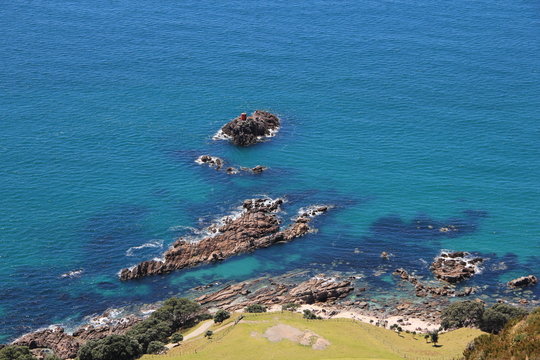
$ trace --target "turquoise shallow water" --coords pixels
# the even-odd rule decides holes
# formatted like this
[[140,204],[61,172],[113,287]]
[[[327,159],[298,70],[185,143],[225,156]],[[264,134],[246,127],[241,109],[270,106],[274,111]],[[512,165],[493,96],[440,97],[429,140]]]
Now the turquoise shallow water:
[[[314,1],[300,5],[281,1],[189,1],[159,4],[136,1],[103,2],[15,1],[4,4],[0,16],[2,60],[0,83],[1,162],[0,183],[0,341],[53,322],[75,321],[110,307],[158,300],[210,281],[230,281],[300,269],[369,272],[379,265],[381,250],[393,251],[395,265],[427,273],[423,260],[429,261],[443,249],[475,251],[490,258],[485,271],[471,283],[488,286],[484,293],[496,294],[505,280],[528,273],[539,274],[540,228],[538,221],[540,206],[540,96],[540,8],[535,1],[455,1],[447,4],[428,1]],[[289,244],[232,259],[219,265],[123,284],[116,279],[118,269],[160,254],[175,238],[239,205],[241,200],[258,194],[288,197],[287,216],[293,216],[299,207],[319,202],[335,203],[338,209],[317,221],[319,232]],[[210,138],[222,124],[239,113],[259,108],[269,109],[283,116],[283,128],[270,142],[242,150]],[[193,158],[207,152],[243,166],[268,165],[272,170],[258,177],[230,177],[193,164]],[[459,224],[462,231],[448,236],[416,228],[426,224]],[[372,288],[388,286],[388,278],[368,278]],[[83,268],[80,278],[60,278],[60,274]],[[503,260],[508,268],[504,271],[488,270]],[[128,249],[152,242],[156,247]]]

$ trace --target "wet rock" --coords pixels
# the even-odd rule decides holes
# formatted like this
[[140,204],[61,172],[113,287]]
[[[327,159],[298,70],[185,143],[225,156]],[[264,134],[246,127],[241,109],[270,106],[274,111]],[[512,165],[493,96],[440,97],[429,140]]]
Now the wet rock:
[[216,169],[216,170],[220,170],[223,166],[224,164],[224,160],[218,157],[207,155],[201,155],[194,161],[199,164],[204,164]]
[[238,146],[247,146],[252,145],[261,141],[266,137],[272,136],[279,128],[280,124],[279,118],[275,115],[266,111],[256,110],[251,116],[247,116],[244,120],[242,115],[239,116],[223,126],[215,138],[227,138],[234,144]]
[[403,280],[409,282],[415,286],[415,290],[416,296],[421,297],[425,297],[429,295],[434,296],[454,297],[455,296],[467,296],[474,293],[475,289],[473,288],[467,288],[460,292],[456,292],[454,288],[449,286],[435,287],[429,286],[422,283],[415,277],[411,275],[404,269],[401,268],[394,271],[393,275],[398,276]]
[[218,171],[223,171],[230,175],[234,175],[238,174],[242,172],[253,174],[260,174],[267,170],[268,168],[262,165],[258,165],[252,168],[246,167],[229,166],[225,167],[227,162],[221,158],[215,156],[207,155],[201,155],[194,161],[198,164],[202,165],[206,165]]
[[524,287],[534,285],[538,283],[538,279],[536,276],[532,275],[527,275],[529,276],[525,276],[518,278],[512,280],[507,283],[509,287],[513,288],[520,287]]
[[251,169],[251,171],[255,174],[259,174],[267,170],[268,168],[264,166],[258,165]]
[[[140,278],[145,276],[169,273],[176,270],[219,261],[238,254],[251,252],[257,249],[268,247],[280,242],[287,242],[304,235],[311,231],[310,223],[312,216],[306,213],[299,216],[287,228],[280,229],[281,220],[277,214],[284,200],[278,199],[260,199],[245,200],[243,204],[243,211],[237,218],[226,218],[222,225],[215,224],[209,228],[215,233],[197,242],[191,242],[181,239],[177,240],[163,255],[163,260],[155,260],[145,261],[131,268],[120,270],[120,280],[128,280]],[[328,210],[328,206],[318,206],[313,216],[320,215]]]
[[73,336],[81,340],[87,341],[92,340],[97,340],[113,334],[121,335],[126,333],[129,329],[142,320],[141,318],[134,316],[127,316],[127,317],[111,321],[109,324],[100,325],[96,325],[92,324],[83,326],[79,328],[73,332]]
[[478,270],[477,266],[484,261],[482,258],[472,258],[468,252],[454,252],[450,253],[442,252],[431,265],[431,269],[432,271],[438,279],[454,284],[464,280],[473,276]]

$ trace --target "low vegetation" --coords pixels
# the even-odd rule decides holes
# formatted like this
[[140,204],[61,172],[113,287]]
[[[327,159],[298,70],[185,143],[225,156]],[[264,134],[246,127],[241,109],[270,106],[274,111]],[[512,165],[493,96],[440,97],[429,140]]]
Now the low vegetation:
[[526,310],[507,304],[496,304],[486,309],[483,303],[475,301],[464,301],[454,303],[447,307],[443,312],[441,316],[442,321],[441,325],[443,329],[452,329],[464,327],[475,327],[479,328],[483,331],[495,334],[502,330],[506,323],[512,319],[521,317],[527,314]]
[[245,308],[245,312],[250,313],[262,313],[267,311],[267,308],[263,305],[257,304],[254,304],[250,305]]
[[286,303],[281,306],[282,311],[296,311],[300,306],[299,304],[291,303]]
[[18,346],[6,346],[0,350],[0,360],[37,360],[31,353],[28,347]]
[[508,321],[504,328],[498,334],[484,335],[478,337],[468,346],[464,353],[465,360],[507,359],[519,360],[534,359],[540,359],[540,308],[538,308],[527,316]]
[[316,315],[313,311],[306,309],[303,312],[303,317],[304,319],[313,320],[318,320],[322,319],[321,317]]

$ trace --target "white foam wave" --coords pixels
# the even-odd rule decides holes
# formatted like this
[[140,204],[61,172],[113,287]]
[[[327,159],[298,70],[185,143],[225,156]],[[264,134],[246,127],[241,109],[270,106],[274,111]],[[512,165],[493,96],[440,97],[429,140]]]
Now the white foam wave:
[[220,129],[217,133],[213,135],[212,140],[228,140],[232,138],[231,136],[227,135]]
[[84,269],[76,269],[78,270],[73,270],[65,273],[60,276],[62,278],[75,278],[81,276],[84,271]]
[[163,240],[155,240],[150,242],[149,242],[139,246],[135,246],[130,248],[126,251],[126,256],[134,256],[134,251],[146,248],[162,248],[163,246]]

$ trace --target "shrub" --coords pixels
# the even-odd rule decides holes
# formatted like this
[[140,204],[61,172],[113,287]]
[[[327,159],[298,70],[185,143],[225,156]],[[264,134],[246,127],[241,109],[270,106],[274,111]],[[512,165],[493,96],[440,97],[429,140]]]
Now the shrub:
[[127,335],[138,341],[142,347],[143,353],[147,353],[149,344],[154,341],[165,342],[169,336],[180,328],[186,326],[191,326],[199,321],[200,313],[200,305],[197,303],[185,298],[170,298],[164,302],[163,306],[151,314],[149,318],[137,324],[128,331]]
[[176,333],[172,335],[170,339],[172,343],[178,343],[182,341],[183,341],[183,335],[178,333]]
[[438,330],[435,330],[431,332],[430,331],[429,336],[431,341],[434,345],[434,347],[437,343],[439,338],[439,335]]
[[517,307],[506,304],[495,304],[484,312],[480,326],[481,330],[492,333],[497,333],[501,331],[508,321],[514,318],[522,317],[528,313],[526,311]]
[[134,359],[142,354],[142,350],[140,345],[136,340],[125,335],[111,335],[100,340],[94,341],[90,341],[80,348],[78,356],[80,360],[130,360]]
[[151,318],[157,319],[163,321],[171,322],[172,327],[175,331],[181,327],[194,325],[199,315],[200,309],[200,304],[186,298],[177,298],[173,297],[165,301],[162,307],[152,313]]
[[291,311],[293,312],[297,310],[300,306],[299,304],[291,303],[286,303],[288,304],[283,304],[281,308],[282,308],[282,311]]
[[209,313],[205,312],[198,315],[196,321],[198,322],[206,320],[213,319],[213,315]]
[[207,330],[205,334],[205,337],[209,337],[208,338],[212,337],[213,333],[213,331],[211,330]]
[[128,336],[134,339],[141,345],[143,353],[147,353],[147,349],[150,343],[154,341],[158,341],[163,342],[167,339],[174,330],[171,321],[161,320],[156,319],[151,316],[151,317],[137,324],[131,329],[127,333]]
[[225,320],[229,318],[230,318],[230,313],[224,310],[221,309],[217,311],[214,316],[214,322],[217,323],[221,323]]
[[443,329],[448,329],[472,326],[479,326],[484,312],[484,308],[483,304],[475,301],[463,301],[454,303],[449,306],[442,312],[441,317],[442,321],[441,324]]
[[150,342],[147,349],[147,353],[150,354],[159,354],[165,351],[166,349],[165,344],[159,341],[153,341],[151,342]]
[[247,306],[245,309],[246,312],[251,313],[262,313],[267,311],[266,307],[262,305],[258,304],[254,304]]
[[303,318],[311,320],[316,320],[321,319],[321,317],[316,315],[313,311],[306,309],[303,312]]
[[20,346],[8,345],[0,350],[0,360],[37,360],[31,353],[28,347]]

